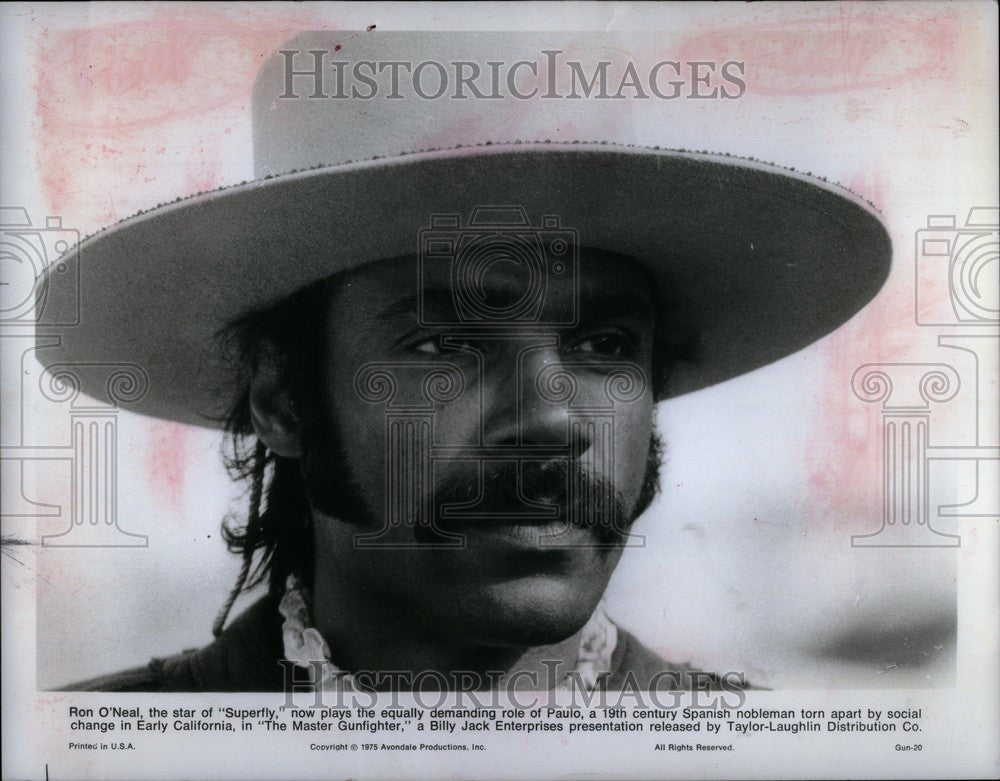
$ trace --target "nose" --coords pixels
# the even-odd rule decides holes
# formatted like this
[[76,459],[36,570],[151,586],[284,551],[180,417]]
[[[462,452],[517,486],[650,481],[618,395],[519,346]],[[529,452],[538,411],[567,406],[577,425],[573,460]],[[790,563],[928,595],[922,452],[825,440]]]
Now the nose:
[[[486,445],[568,447],[571,437],[569,406],[571,397],[564,393],[552,392],[553,382],[558,392],[574,380],[570,374],[561,370],[561,357],[556,339],[545,339],[544,343],[533,345],[516,345],[508,359],[486,367],[484,380],[487,387],[483,400],[489,405],[484,416]],[[577,441],[581,434],[573,432],[574,448],[581,452],[587,450],[587,442]]]

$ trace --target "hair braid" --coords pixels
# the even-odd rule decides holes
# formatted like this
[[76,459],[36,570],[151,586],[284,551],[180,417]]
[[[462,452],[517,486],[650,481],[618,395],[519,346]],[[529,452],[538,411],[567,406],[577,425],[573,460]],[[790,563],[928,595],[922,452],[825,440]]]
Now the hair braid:
[[213,624],[213,636],[220,636],[233,605],[241,592],[249,577],[256,548],[261,535],[261,507],[266,467],[269,459],[266,446],[258,440],[253,456],[252,479],[247,523],[243,539],[242,564],[236,583],[229,593]]

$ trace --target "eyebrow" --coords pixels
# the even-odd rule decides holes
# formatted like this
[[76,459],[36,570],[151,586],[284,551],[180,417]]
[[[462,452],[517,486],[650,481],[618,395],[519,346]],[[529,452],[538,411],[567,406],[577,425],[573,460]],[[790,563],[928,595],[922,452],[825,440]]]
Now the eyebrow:
[[[455,308],[450,290],[446,289],[427,288],[422,291],[422,302],[424,310],[438,318],[444,319],[450,317],[455,317]],[[417,315],[421,302],[421,293],[413,293],[399,299],[384,309],[375,318],[382,321],[392,320]]]
[[[652,302],[646,297],[616,292],[608,293],[603,291],[586,291],[581,297],[580,306],[580,318],[581,322],[610,317],[652,317],[654,313]],[[594,292],[598,295],[589,295],[589,293]]]

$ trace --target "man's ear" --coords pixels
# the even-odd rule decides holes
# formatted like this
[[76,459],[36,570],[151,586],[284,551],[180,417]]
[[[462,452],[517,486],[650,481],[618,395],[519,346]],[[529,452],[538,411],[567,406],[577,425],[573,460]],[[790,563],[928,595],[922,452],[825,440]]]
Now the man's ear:
[[278,369],[271,351],[266,349],[251,380],[249,399],[252,424],[259,439],[276,455],[288,458],[299,458],[302,453],[299,418],[294,409],[290,393]]

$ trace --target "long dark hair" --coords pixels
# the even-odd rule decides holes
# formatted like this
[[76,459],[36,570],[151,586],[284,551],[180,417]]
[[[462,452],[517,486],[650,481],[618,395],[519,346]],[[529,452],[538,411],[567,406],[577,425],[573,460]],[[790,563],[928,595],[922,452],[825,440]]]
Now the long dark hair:
[[240,573],[213,625],[213,633],[218,636],[238,595],[268,579],[269,593],[280,594],[289,574],[295,573],[311,586],[313,578],[313,537],[310,511],[300,460],[281,457],[268,450],[253,429],[250,401],[250,381],[264,359],[274,362],[283,382],[289,390],[296,415],[307,428],[319,412],[321,358],[324,345],[326,304],[335,278],[331,277],[301,290],[268,309],[250,314],[229,325],[217,337],[237,379],[239,392],[224,419],[223,460],[231,478],[249,484],[246,520],[230,514],[223,520],[221,532],[229,551],[243,557]]

